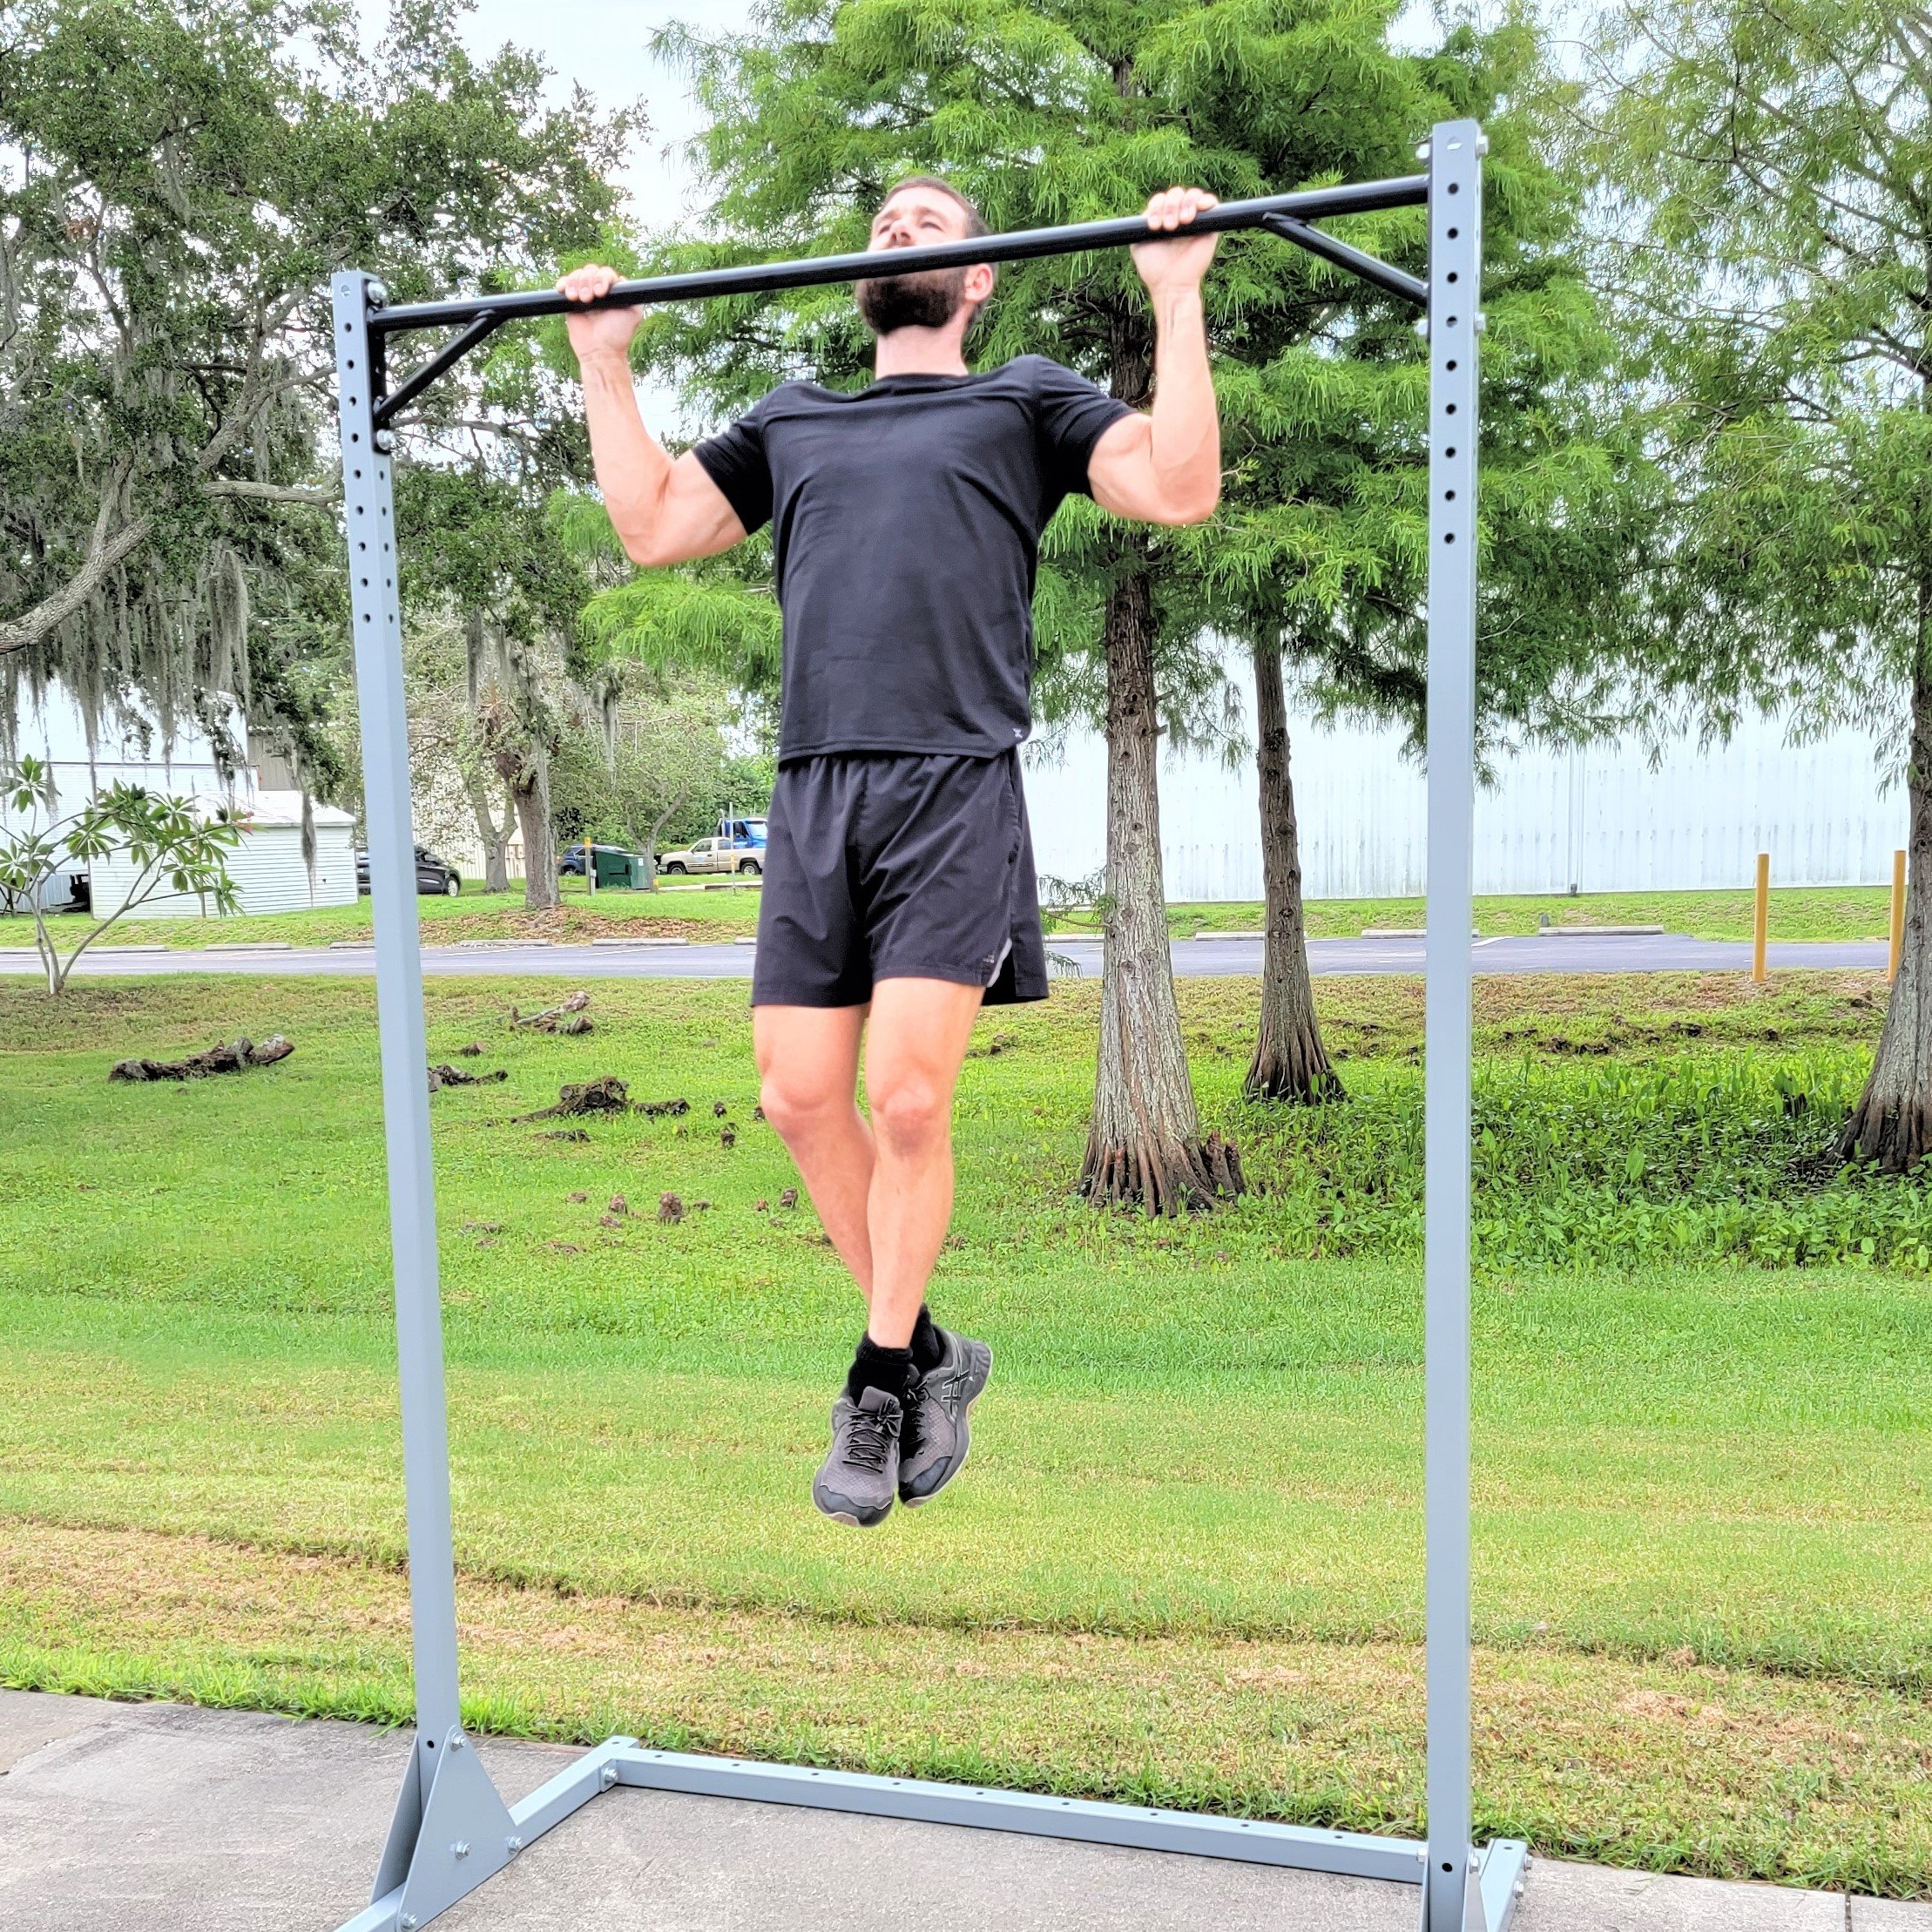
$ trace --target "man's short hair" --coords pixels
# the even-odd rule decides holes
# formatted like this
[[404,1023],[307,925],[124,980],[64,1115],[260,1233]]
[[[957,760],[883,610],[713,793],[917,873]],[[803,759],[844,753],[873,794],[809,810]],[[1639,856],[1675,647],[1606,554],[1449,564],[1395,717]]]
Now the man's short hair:
[[976,239],[987,235],[990,231],[977,206],[969,195],[944,179],[936,175],[920,173],[906,177],[893,184],[881,199],[879,206],[882,208],[894,196],[903,189],[918,186],[934,189],[951,199],[963,209],[966,217],[966,233],[968,238]]

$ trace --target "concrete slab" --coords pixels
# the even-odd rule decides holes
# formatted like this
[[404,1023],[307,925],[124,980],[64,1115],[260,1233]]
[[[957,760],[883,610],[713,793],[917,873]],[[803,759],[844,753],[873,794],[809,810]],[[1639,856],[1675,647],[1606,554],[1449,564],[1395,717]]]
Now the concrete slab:
[[[998,1834],[624,1789],[600,1796],[437,1924],[456,1932],[573,1932],[609,1922],[635,1932],[897,1932],[936,1888],[955,1932],[1414,1932],[1416,1899],[1408,1888]],[[0,1926],[32,1925],[37,1932],[330,1931],[364,1904],[405,1759],[406,1738],[356,1725],[0,1692]],[[1929,1932],[1932,1908],[1537,1861],[1517,1932]],[[551,1746],[484,1740],[478,1754],[510,1803],[544,1782],[575,1753]]]
[[[56,1733],[0,1779],[0,1926],[32,1926],[39,1932],[188,1932],[214,1925],[267,1932],[332,1929],[365,1903],[407,1749],[402,1737],[347,1723],[303,1723],[260,1714],[48,1698],[18,1705],[15,1692],[6,1722],[17,1735]],[[493,1775],[514,1799],[541,1783],[573,1753],[529,1745],[495,1747],[489,1755]]]
[[1665,1876],[1539,1860],[1531,1868],[1530,1881],[1512,1932],[1846,1932],[1846,1901],[1842,1895],[1799,1891],[1781,1887]]
[[1417,1895],[1407,1888],[1214,1861],[709,1798],[622,1790],[603,1795],[536,1844],[496,1881],[437,1922],[455,1932],[572,1932],[599,1923],[621,1923],[633,1932],[899,1932],[945,1899],[944,1922],[958,1932],[1192,1932],[1207,1923],[1222,1932],[1414,1932]]
[[11,1771],[15,1766],[46,1745],[97,1722],[94,1705],[89,1700],[61,1698],[0,1688],[0,1775]]
[[1850,1902],[1849,1932],[1932,1932],[1932,1903],[1856,1899]]

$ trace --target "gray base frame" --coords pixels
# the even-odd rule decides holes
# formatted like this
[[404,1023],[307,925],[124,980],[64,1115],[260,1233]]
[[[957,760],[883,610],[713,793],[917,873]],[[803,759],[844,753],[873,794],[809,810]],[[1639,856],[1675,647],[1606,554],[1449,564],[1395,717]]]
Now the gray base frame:
[[[445,1896],[445,1885],[419,1880],[453,1876],[455,1844],[467,1843],[466,1857],[478,1861],[462,1891],[472,1890],[537,1838],[606,1791],[626,1787],[807,1807],[1226,1860],[1408,1884],[1424,1900],[1426,1848],[1416,1841],[1010,1791],[642,1748],[633,1738],[608,1739],[503,1815],[495,1846],[458,1837],[447,1841],[439,1827],[435,1866],[383,1892],[340,1932],[413,1932],[463,1893]],[[1483,1918],[1487,1932],[1504,1932],[1523,1889],[1530,1854],[1520,1841],[1499,1841],[1470,1855]],[[461,1748],[444,1765],[461,1762]]]
[[[397,571],[388,415],[480,334],[480,319],[393,395],[383,380],[382,289],[361,273],[334,278],[344,490],[371,869],[401,1378],[417,1729],[369,1905],[340,1932],[415,1932],[598,1794],[623,1787],[823,1808],[1375,1879],[1415,1887],[1421,1932],[1509,1932],[1530,1854],[1519,1841],[1472,1844],[1470,1783],[1469,1260],[1470,949],[1476,568],[1476,497],[1483,137],[1475,121],[1438,125],[1427,147],[1429,274],[1422,330],[1429,344],[1428,738],[1429,742],[1426,1093],[1426,1618],[1428,1703],[1428,1843],[1253,1821],[642,1748],[633,1738],[611,1738],[515,1807],[504,1805],[461,1729],[447,1429]],[[1401,295],[1414,293],[1409,279],[1294,220],[1268,220],[1275,232]],[[828,279],[820,265],[790,265],[799,283]]]

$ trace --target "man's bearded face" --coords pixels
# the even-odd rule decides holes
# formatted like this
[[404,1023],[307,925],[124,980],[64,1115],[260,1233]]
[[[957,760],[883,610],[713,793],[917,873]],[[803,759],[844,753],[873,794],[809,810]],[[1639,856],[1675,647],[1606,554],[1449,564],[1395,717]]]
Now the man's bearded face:
[[904,328],[938,328],[951,321],[963,303],[966,267],[860,280],[855,291],[858,312],[876,336],[885,336]]

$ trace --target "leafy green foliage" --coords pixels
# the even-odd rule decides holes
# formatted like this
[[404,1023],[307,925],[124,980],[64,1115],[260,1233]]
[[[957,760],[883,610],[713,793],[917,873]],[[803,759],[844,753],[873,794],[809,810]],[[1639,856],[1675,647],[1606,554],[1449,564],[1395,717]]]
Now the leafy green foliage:
[[[463,50],[449,0],[400,0],[373,57],[331,1],[3,0],[0,138],[13,159],[0,183],[0,699],[58,675],[94,710],[129,688],[148,695],[163,722],[192,707],[214,729],[213,696],[236,692],[289,735],[313,774],[328,775],[319,733],[344,647],[339,537],[327,510],[334,500],[328,276],[348,265],[370,267],[403,300],[502,282],[595,234],[616,202],[609,179],[633,122],[588,105],[546,105],[543,68],[514,51],[479,62]],[[528,341],[503,344],[483,388],[501,403],[525,395],[540,361]],[[454,385],[436,420],[453,436]]]
[[1685,704],[1721,729],[1746,705],[1778,706],[1810,729],[1850,721],[1902,735],[1909,689],[1932,683],[1932,115],[1924,20],[1883,0],[1806,0],[1770,10],[1739,0],[1646,2],[1614,10],[1604,21],[1593,162],[1606,196],[1604,274],[1619,288],[1655,409],[1654,430],[1672,477],[1671,525],[1647,580],[1655,615],[1653,669],[1663,701]]
[[630,665],[598,719],[584,719],[565,737],[552,770],[552,799],[563,838],[620,843],[649,856],[716,833],[724,814],[761,814],[768,805],[774,772],[768,757],[733,755],[729,735],[740,719],[726,679],[697,673],[687,662],[674,680]]
[[[1678,1056],[1635,1066],[1615,1064],[1484,1065],[1475,1082],[1473,1253],[1483,1267],[1637,1265],[1730,1259],[1792,1267],[1843,1262],[1932,1271],[1932,1174],[1898,1183],[1830,1159],[1829,1147],[1864,1078],[1863,1057],[1854,1049],[1815,1049],[1799,1058],[1735,1052]],[[1423,1135],[1420,1077],[1351,1071],[1351,1105],[1335,1110],[1257,1110],[1241,1123],[1245,1159],[1294,1252],[1419,1257],[1423,1227]]]
[[[74,812],[58,817],[58,795],[52,768],[44,760],[28,755],[0,771],[0,904],[28,908],[49,994],[60,995],[79,956],[130,909],[161,895],[195,895],[219,915],[234,911],[238,899],[224,859],[239,843],[239,827],[226,813],[206,814],[186,800],[117,780]],[[70,864],[97,864],[111,855],[124,855],[132,875],[122,902],[92,919],[80,933],[50,924],[44,902],[58,872]]]

